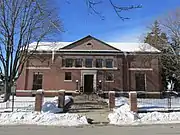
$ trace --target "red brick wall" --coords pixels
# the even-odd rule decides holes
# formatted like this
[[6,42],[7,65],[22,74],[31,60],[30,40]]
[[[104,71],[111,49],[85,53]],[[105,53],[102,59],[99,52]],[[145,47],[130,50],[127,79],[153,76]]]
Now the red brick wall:
[[[75,90],[76,88],[76,80],[80,81],[79,82],[79,86],[80,88],[81,80],[81,70],[79,69],[62,69],[61,67],[62,63],[62,59],[59,55],[55,55],[55,59],[53,64],[50,55],[47,58],[49,62],[49,66],[46,66],[50,68],[51,69],[24,69],[22,73],[17,82],[17,89],[20,90],[30,90],[32,89],[33,81],[33,74],[34,72],[38,72],[43,73],[43,89],[48,90],[58,90],[62,89],[71,90]],[[113,90],[113,88],[120,90],[134,90],[135,88],[135,72],[137,71],[129,71],[129,67],[146,67],[139,63],[143,62],[142,61],[138,59],[133,60],[134,56],[128,56],[126,60],[123,55],[118,55],[120,56],[114,56],[115,63],[115,67],[117,67],[117,69],[111,70],[98,70],[97,75],[97,82],[98,84],[98,80],[102,80],[103,91],[104,90]],[[153,68],[153,71],[145,71],[147,76],[147,90],[150,91],[160,90],[161,86],[160,75],[158,63],[158,59],[153,59],[155,60],[152,60],[149,68]],[[115,78],[114,82],[106,82],[105,78],[105,72],[108,71],[114,72],[114,78]],[[64,81],[65,76],[65,72],[72,72],[72,81],[70,82]],[[76,55],[70,55],[72,58],[76,57],[78,56]],[[41,60],[36,60],[35,64],[36,63]],[[33,63],[35,60],[36,59],[33,59]],[[40,63],[44,64],[45,65],[42,61]],[[77,55],[80,57],[81,57],[81,55]],[[106,56],[107,58],[110,56]]]

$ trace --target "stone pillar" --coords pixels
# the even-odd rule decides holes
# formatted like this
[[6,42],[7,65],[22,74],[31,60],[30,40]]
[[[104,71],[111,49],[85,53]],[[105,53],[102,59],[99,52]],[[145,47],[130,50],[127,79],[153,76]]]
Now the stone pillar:
[[108,95],[109,99],[109,109],[112,110],[115,106],[115,91],[109,91],[109,97]]
[[58,93],[58,108],[64,108],[65,102],[65,90],[59,90]]
[[35,100],[35,111],[39,111],[40,112],[41,111],[44,98],[44,90],[37,90]]
[[130,110],[133,112],[137,112],[138,111],[137,104],[137,92],[136,91],[133,91],[129,92],[129,98]]

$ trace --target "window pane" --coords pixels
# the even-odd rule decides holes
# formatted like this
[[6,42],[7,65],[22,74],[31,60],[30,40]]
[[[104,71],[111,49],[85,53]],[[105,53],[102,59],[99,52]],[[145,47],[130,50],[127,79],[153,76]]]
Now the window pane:
[[145,89],[145,74],[143,73],[137,73],[135,74],[136,84],[136,90],[139,91],[144,91]]
[[113,68],[113,60],[111,59],[106,59],[106,68]]
[[38,73],[34,73],[33,78],[33,88],[31,89],[35,90],[42,89],[42,83],[43,75]]
[[76,59],[75,62],[75,67],[82,67],[82,59]]
[[92,65],[93,59],[85,59],[85,67],[92,67]]
[[101,68],[103,64],[102,65],[103,61],[102,59],[96,59],[96,67]]
[[71,72],[65,72],[65,80],[71,80]]
[[73,67],[73,59],[66,59],[65,62],[65,66],[68,67]]
[[113,73],[109,72],[107,72],[106,75],[106,81],[113,81],[114,80],[114,76]]

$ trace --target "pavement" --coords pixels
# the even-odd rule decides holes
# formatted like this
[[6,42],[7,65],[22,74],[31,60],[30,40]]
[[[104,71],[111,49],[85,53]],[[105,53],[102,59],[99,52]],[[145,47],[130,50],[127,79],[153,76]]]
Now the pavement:
[[33,135],[31,134],[38,135],[63,135],[180,135],[180,124],[173,124],[169,125],[156,125],[136,126],[124,126],[122,127],[106,125],[108,126],[94,126],[76,127],[57,127],[43,126],[29,125],[23,126],[25,125],[13,126],[0,126],[0,135]]
[[101,98],[96,95],[79,95],[81,96],[76,96],[74,99],[74,103],[70,111],[70,112],[75,113],[77,113],[86,116],[88,118],[90,123],[97,124],[105,124],[109,123],[108,119],[108,115],[110,112],[108,106],[108,104]]

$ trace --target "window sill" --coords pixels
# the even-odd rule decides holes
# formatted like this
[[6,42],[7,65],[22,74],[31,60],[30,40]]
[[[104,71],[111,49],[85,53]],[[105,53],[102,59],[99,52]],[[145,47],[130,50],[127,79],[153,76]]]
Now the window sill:
[[64,80],[64,82],[72,82],[72,80]]
[[117,67],[109,68],[104,67],[100,68],[94,67],[89,68],[87,67],[63,67],[60,69],[75,69],[73,70],[80,69],[91,69],[96,70],[94,69],[99,70],[117,70],[118,68]]
[[114,82],[114,80],[112,81],[104,81],[107,82]]

